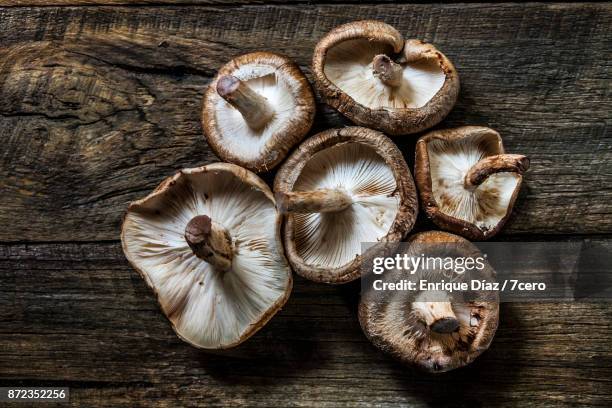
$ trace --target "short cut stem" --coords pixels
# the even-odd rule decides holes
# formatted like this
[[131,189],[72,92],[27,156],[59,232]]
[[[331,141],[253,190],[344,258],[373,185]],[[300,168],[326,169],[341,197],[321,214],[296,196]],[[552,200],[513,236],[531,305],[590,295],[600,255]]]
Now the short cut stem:
[[192,218],[186,226],[184,236],[190,248],[197,257],[209,263],[216,269],[222,271],[226,271],[231,269],[233,253],[230,237],[226,229],[211,220],[211,218],[205,215],[199,215]]
[[217,93],[230,104],[240,112],[250,128],[258,130],[267,125],[269,121],[273,118],[275,113],[267,99],[252,89],[244,82],[232,75],[226,75],[219,78],[217,82]]
[[394,88],[400,87],[402,83],[403,69],[401,65],[396,63],[387,56],[388,55],[380,54],[374,57],[372,65],[373,69],[373,74],[381,80],[381,82],[387,86]]
[[421,292],[412,303],[412,309],[427,327],[434,332],[439,333],[451,333],[455,331],[459,328],[459,322],[454,312],[447,292],[439,291],[430,291],[426,292]]
[[470,168],[466,174],[464,180],[464,185],[466,189],[473,190],[483,183],[490,175],[502,172],[512,172],[522,174],[528,170],[530,163],[529,159],[526,156],[514,154],[502,154],[500,155],[489,156],[481,160]]
[[451,333],[455,331],[459,328],[459,322],[454,313],[450,302],[444,301],[439,301],[435,302],[413,302],[412,306],[414,310],[418,310],[421,318],[426,325],[433,331],[437,333]]
[[349,194],[342,190],[338,189],[321,189],[313,191],[297,191],[286,193],[277,193],[277,207],[281,212],[298,213],[313,213],[336,212],[341,211],[349,207],[353,201]]

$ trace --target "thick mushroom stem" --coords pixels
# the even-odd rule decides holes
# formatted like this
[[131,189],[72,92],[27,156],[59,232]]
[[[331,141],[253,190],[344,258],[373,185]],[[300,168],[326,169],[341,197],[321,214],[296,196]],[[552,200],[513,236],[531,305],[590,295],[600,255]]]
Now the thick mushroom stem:
[[217,93],[241,113],[248,126],[255,130],[263,128],[274,116],[275,112],[266,98],[250,88],[247,84],[236,77],[231,75],[226,75],[219,78],[217,85]]
[[344,191],[339,189],[321,189],[313,191],[295,191],[287,193],[277,193],[277,207],[281,212],[300,213],[313,213],[336,212],[341,211],[349,207],[353,201],[350,195]]
[[395,88],[400,87],[402,83],[403,70],[401,65],[396,63],[387,56],[388,55],[380,54],[374,57],[372,64],[374,76],[378,77],[382,83],[390,87]]
[[[459,322],[453,310],[450,302],[442,299],[447,299],[447,295],[443,292],[437,293],[432,291],[425,292],[418,296],[412,304],[412,308],[424,323],[434,332],[443,334],[447,333],[451,333],[455,331],[459,328]],[[431,299],[436,299],[436,301],[431,301]]]
[[196,256],[212,265],[216,269],[222,271],[226,271],[231,268],[233,252],[231,243],[231,239],[226,229],[218,224],[213,222],[210,217],[203,215],[199,215],[192,218],[186,226],[184,236],[190,248]]
[[522,174],[528,170],[530,163],[529,159],[525,155],[511,154],[500,154],[486,157],[471,167],[466,174],[464,180],[464,184],[465,188],[471,190],[475,189],[485,181],[492,174],[503,172],[512,172]]

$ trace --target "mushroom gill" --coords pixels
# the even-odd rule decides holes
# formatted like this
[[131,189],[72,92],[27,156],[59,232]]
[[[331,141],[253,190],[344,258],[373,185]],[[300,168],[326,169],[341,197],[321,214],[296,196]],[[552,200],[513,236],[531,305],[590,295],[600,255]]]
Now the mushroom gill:
[[[217,99],[215,108],[218,130],[221,134],[233,136],[224,138],[226,149],[236,155],[242,157],[246,160],[256,160],[263,152],[272,137],[282,130],[290,119],[296,108],[296,102],[286,81],[277,77],[271,68],[246,66],[238,69],[235,75],[242,76],[242,83],[266,101],[270,113],[264,121],[255,126],[251,126],[245,115],[226,100],[221,98]],[[262,75],[257,77],[249,77],[252,75]]]
[[523,175],[529,167],[529,159],[522,155],[505,153],[500,135],[490,128],[473,126],[465,126],[460,128],[432,131],[417,142],[415,169],[415,173],[422,200],[428,215],[441,227],[474,240],[486,239],[496,234],[509,217],[522,182]]
[[438,123],[448,114],[456,102],[460,86],[458,73],[450,60],[433,45],[414,39],[405,40],[395,28],[380,21],[364,20],[343,24],[331,30],[316,45],[313,56],[312,71],[315,85],[325,103],[336,109],[356,124],[383,131],[392,135],[404,135],[417,133]]
[[313,123],[315,111],[314,95],[308,81],[297,65],[285,57],[277,54],[266,52],[255,52],[236,57],[222,67],[205,92],[202,114],[202,126],[208,142],[217,155],[226,161],[237,164],[257,172],[270,170],[282,161],[292,146],[300,141],[306,135]]
[[442,87],[447,78],[437,59],[420,59],[408,62],[405,58],[399,57],[394,53],[391,45],[378,41],[370,41],[366,38],[360,38],[343,41],[335,45],[328,50],[324,73],[330,81],[360,104],[372,109],[386,108],[391,109],[420,108],[426,105]]
[[220,163],[193,169],[185,169],[165,181],[149,196],[130,205],[122,229],[123,248],[127,258],[154,291],[163,310],[179,337],[198,347],[215,349],[235,346],[257,331],[287,299],[292,283],[290,271],[284,256],[280,240],[280,217],[276,210],[272,194],[264,182],[252,173],[231,164]]
[[[468,273],[434,267],[425,268],[423,262],[416,271],[393,269],[375,277],[387,283],[414,282],[414,290],[375,290],[369,279],[364,280],[359,308],[359,320],[364,333],[374,345],[405,363],[429,372],[444,372],[469,364],[489,347],[498,325],[499,297],[497,292],[485,291],[456,291],[440,289],[423,290],[420,282],[465,284],[471,279],[493,281],[496,272],[485,262],[482,270],[472,270]],[[440,231],[429,231],[413,235],[405,246],[396,248],[393,253],[386,256],[405,255],[412,257],[436,257],[442,259],[475,258],[483,256],[474,245],[461,237]]]
[[350,199],[349,205],[337,211],[294,214],[294,226],[297,252],[307,264],[324,266],[334,268],[345,264],[361,253],[361,244],[365,242],[376,242],[387,234],[399,209],[399,198],[393,173],[380,156],[369,147],[359,143],[346,143],[318,152],[308,161],[294,186],[294,191],[340,190]]
[[[384,337],[384,341],[392,345],[390,349],[386,348],[396,357],[405,363],[416,366],[423,370],[431,372],[444,372],[468,364],[488,347],[488,343],[482,346],[473,346],[474,342],[479,335],[480,325],[483,317],[496,312],[497,305],[486,302],[445,302],[438,300],[427,302],[427,305],[434,305],[438,307],[443,304],[448,306],[449,311],[453,314],[453,330],[438,332],[427,326],[418,308],[418,302],[407,305],[398,299],[392,299],[384,303],[384,310],[377,313],[379,321],[375,323],[369,323],[380,337]],[[494,321],[492,330],[494,334],[498,322]]]
[[331,129],[313,136],[300,145],[282,166],[275,179],[274,186],[278,209],[286,215],[283,235],[286,253],[293,268],[298,274],[314,281],[338,284],[348,282],[361,276],[362,244],[382,241],[399,242],[413,227],[418,209],[413,179],[401,152],[393,142],[382,133],[362,127],[347,127],[339,129]]

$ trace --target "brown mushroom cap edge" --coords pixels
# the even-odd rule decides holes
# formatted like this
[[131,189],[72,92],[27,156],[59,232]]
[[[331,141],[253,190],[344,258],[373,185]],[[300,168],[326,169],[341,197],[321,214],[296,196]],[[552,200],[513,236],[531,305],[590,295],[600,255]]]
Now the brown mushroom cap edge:
[[[351,143],[362,144],[374,150],[376,154],[380,156],[392,171],[396,182],[399,199],[399,208],[390,229],[380,242],[398,242],[411,230],[416,220],[418,209],[418,203],[414,181],[401,152],[391,140],[381,133],[370,129],[359,127],[347,127],[339,129],[331,129],[312,136],[298,147],[281,167],[278,172],[274,182],[274,190],[275,194],[290,192],[305,166],[314,155],[331,147]],[[336,268],[328,268],[324,266],[316,266],[307,264],[299,254],[296,245],[294,233],[294,216],[289,212],[285,217],[283,236],[286,254],[294,270],[300,275],[310,280],[327,283],[338,284],[349,282],[358,278],[361,272],[360,267],[364,255],[357,255],[351,262]]]
[[[310,129],[313,123],[316,109],[313,91],[308,81],[298,66],[286,57],[281,55],[269,52],[254,52],[236,57],[221,68],[205,92],[202,110],[202,127],[208,143],[217,156],[224,160],[256,172],[268,171],[280,163],[286,156],[291,148],[302,140]],[[237,73],[242,66],[269,67],[276,76],[283,79],[294,98],[295,104],[293,111],[289,114],[269,138],[256,158],[246,159],[227,146],[227,139],[235,135],[224,135],[220,129],[217,117],[217,106],[223,100],[218,91],[219,80],[241,76]],[[254,78],[236,78],[244,82]]]
[[[315,85],[326,103],[339,111],[356,124],[380,130],[391,135],[413,134],[429,128],[440,122],[450,111],[456,102],[460,86],[458,74],[452,62],[432,45],[418,40],[410,40],[404,41],[401,35],[395,28],[382,22],[373,20],[365,20],[345,24],[334,28],[320,40],[315,49],[312,62]],[[324,69],[328,51],[340,43],[355,39],[366,39],[371,42],[380,42],[388,45],[394,54],[403,54],[402,58],[409,62],[421,60],[436,60],[446,77],[443,86],[424,106],[417,108],[370,108],[359,103],[327,78]]]
[[[436,335],[435,341],[431,341],[431,333],[421,340],[407,335],[409,327],[398,325],[397,320],[393,326],[383,322],[383,315],[390,312],[390,302],[400,302],[400,300],[391,300],[386,302],[381,299],[380,295],[366,289],[362,293],[359,305],[358,315],[360,324],[367,338],[379,349],[397,359],[403,363],[431,373],[439,373],[452,370],[467,365],[488,349],[495,335],[499,321],[499,299],[498,295],[493,296],[494,301],[474,301],[467,304],[478,311],[478,327],[476,332],[468,335],[469,343],[458,345],[458,341],[438,336],[452,336],[452,334]],[[441,231],[427,231],[412,236],[408,242],[418,244],[457,245],[459,252],[479,253],[478,249],[468,241],[461,237]],[[446,343],[446,347],[439,346]],[[397,329],[403,332],[398,334]],[[494,274],[493,269],[488,269]]]
[[[127,217],[131,211],[148,211],[145,207],[148,203],[163,199],[163,195],[171,195],[173,190],[178,184],[186,182],[186,174],[195,175],[210,172],[224,172],[232,175],[255,190],[260,191],[275,206],[275,200],[271,190],[265,182],[252,172],[233,164],[227,163],[214,163],[200,167],[181,170],[172,176],[165,178],[149,195],[142,199],[130,203],[127,211],[124,215],[121,231],[122,249],[129,263],[139,274],[153,292],[160,307],[166,316],[174,332],[179,338],[192,346],[197,348],[210,350],[210,348],[204,347],[182,336],[172,319],[168,315],[168,311],[155,286],[146,272],[141,268],[128,250],[126,237]],[[292,291],[293,281],[291,272],[288,268],[287,283],[284,294],[261,315],[258,321],[250,325],[235,342],[216,348],[220,350],[234,348],[248,339],[264,326],[283,306],[287,301]],[[282,223],[282,215],[277,212],[276,223],[276,245],[281,251],[280,256],[286,263],[286,259],[282,251],[282,241],[280,234]]]
[[429,218],[438,226],[443,229],[463,236],[471,240],[478,241],[489,239],[500,231],[510,217],[522,183],[522,174],[529,166],[529,160],[523,156],[519,157],[518,164],[522,168],[514,169],[518,181],[509,201],[505,215],[500,219],[494,228],[484,230],[472,223],[462,219],[451,216],[442,212],[434,196],[428,145],[431,141],[438,140],[452,143],[460,141],[468,137],[476,137],[489,138],[487,142],[496,155],[504,155],[504,149],[501,137],[495,130],[486,127],[476,126],[464,126],[456,128],[432,131],[419,139],[416,145],[415,170],[415,179],[419,192],[421,204]]

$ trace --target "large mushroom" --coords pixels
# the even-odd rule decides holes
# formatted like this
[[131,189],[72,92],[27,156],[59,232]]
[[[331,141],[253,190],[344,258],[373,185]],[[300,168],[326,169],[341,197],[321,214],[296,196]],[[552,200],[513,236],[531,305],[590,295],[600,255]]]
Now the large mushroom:
[[236,57],[220,69],[205,93],[203,108],[202,125],[209,144],[216,154],[225,161],[231,162],[256,172],[267,171],[282,161],[293,146],[301,141],[311,128],[315,113],[314,95],[308,81],[297,65],[283,56],[268,52],[256,52]]
[[283,234],[287,256],[294,270],[302,276],[314,281],[330,283],[346,283],[359,277],[362,251],[362,244],[373,242],[399,241],[413,228],[419,206],[411,174],[399,149],[383,133],[360,127],[348,127],[328,130],[315,135],[299,146],[281,167],[275,179],[274,188],[279,209],[287,214]]
[[415,176],[422,204],[428,216],[441,228],[462,235],[471,240],[485,240],[498,233],[509,217],[521,186],[522,175],[529,167],[529,159],[522,155],[505,153],[501,137],[495,130],[486,127],[467,126],[430,132],[419,140],[416,147]]
[[313,60],[313,72],[316,86],[326,103],[339,111],[357,124],[380,130],[392,135],[411,134],[430,128],[441,121],[450,111],[457,100],[459,89],[459,77],[453,65],[447,57],[430,44],[426,44],[418,40],[405,40],[396,29],[382,22],[368,20],[349,23],[335,28],[320,40],[315,49]]
[[[403,279],[415,282],[415,290],[375,290],[373,285],[363,287],[359,308],[359,320],[366,337],[378,348],[405,363],[433,373],[448,371],[468,364],[488,348],[498,327],[499,315],[499,297],[496,291],[471,291],[455,292],[448,290],[420,290],[420,281],[434,282],[465,282],[472,278],[481,281],[493,282],[496,274],[487,262],[482,260],[484,267],[481,271],[476,269],[471,273],[452,270],[420,267],[413,275],[397,269],[385,272],[377,277],[388,283],[401,283]],[[475,260],[482,255],[474,245],[459,236],[439,231],[430,231],[414,235],[400,252],[411,257],[439,257],[443,259],[471,258]]]
[[280,236],[281,217],[275,207],[275,200],[268,186],[252,172],[232,164],[218,163],[196,168],[183,170],[165,180],[148,196],[130,204],[122,228],[122,245],[126,257],[155,293],[162,309],[180,338],[199,348],[220,349],[236,346],[260,329],[286,302],[292,287],[291,272],[284,256]]

